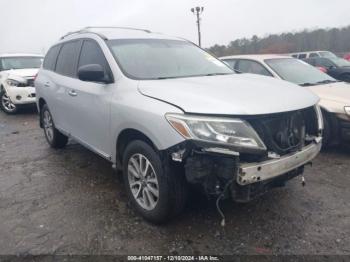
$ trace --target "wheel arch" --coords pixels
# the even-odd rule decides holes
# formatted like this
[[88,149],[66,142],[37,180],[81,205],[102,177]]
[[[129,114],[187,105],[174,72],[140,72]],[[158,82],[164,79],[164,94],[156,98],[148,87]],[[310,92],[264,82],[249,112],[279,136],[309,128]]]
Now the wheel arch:
[[122,164],[123,153],[124,153],[127,146],[130,142],[135,140],[139,140],[143,141],[149,145],[155,150],[158,151],[158,149],[155,144],[147,135],[140,131],[136,129],[132,128],[126,128],[120,132],[117,138],[116,145],[115,163],[116,163],[118,167],[121,167],[123,163]]
[[329,124],[328,129],[329,134],[328,143],[337,143],[339,138],[339,123],[337,118],[335,114],[336,113],[329,110],[328,110],[324,107],[320,106],[323,118],[324,124],[325,125]]
[[[40,98],[39,97],[38,104],[38,110],[39,116],[41,116],[41,112],[42,108],[45,104],[47,104],[45,100],[46,99]],[[39,119],[39,124],[42,129],[43,127],[43,125],[41,117],[39,117],[40,121]]]
[[46,103],[45,99],[41,98],[40,97],[38,101],[40,102],[38,104],[39,106],[40,112],[42,108]]
[[0,86],[0,92],[6,91],[5,92],[7,91],[4,85],[2,83]]

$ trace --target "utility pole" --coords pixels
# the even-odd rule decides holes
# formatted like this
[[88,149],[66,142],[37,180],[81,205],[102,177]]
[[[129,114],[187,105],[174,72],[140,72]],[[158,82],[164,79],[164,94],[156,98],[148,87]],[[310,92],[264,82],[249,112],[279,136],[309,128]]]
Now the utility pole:
[[200,13],[201,15],[204,9],[204,7],[198,7],[198,6],[194,8],[191,8],[191,12],[196,15],[197,19],[196,24],[197,22],[198,36],[198,41],[200,47],[201,45],[201,39],[200,22],[201,18],[200,17]]

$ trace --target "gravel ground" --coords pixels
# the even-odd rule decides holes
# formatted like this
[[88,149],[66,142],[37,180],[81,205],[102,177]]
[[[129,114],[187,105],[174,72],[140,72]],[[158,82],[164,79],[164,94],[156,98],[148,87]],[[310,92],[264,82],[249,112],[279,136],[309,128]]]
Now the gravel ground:
[[200,196],[191,198],[183,215],[163,226],[154,226],[142,220],[129,208],[122,180],[109,163],[76,143],[72,142],[63,150],[53,150],[48,147],[42,131],[38,126],[37,115],[33,109],[14,116],[8,116],[0,111],[0,254],[174,254],[267,254],[350,254],[350,150],[336,148],[322,153],[317,157],[312,168],[306,167],[306,186],[302,188],[300,178],[296,178],[288,183],[286,187],[273,190],[259,199],[247,204],[237,204],[227,201],[223,204],[227,224],[225,228],[220,227],[220,219],[213,203]]

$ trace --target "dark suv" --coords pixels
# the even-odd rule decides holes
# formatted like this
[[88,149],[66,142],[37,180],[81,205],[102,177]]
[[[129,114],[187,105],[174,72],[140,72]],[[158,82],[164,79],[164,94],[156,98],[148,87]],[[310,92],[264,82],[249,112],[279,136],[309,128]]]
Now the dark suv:
[[350,62],[342,58],[336,57],[332,58],[314,57],[312,58],[303,59],[303,60],[313,66],[318,67],[324,71],[329,75],[339,80],[350,82]]

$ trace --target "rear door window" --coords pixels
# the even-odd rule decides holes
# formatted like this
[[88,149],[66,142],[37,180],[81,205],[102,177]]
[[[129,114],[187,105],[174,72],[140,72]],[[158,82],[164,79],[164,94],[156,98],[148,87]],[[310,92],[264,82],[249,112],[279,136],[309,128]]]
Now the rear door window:
[[298,58],[300,59],[304,59],[308,56],[305,54],[299,54]]
[[50,49],[46,55],[43,63],[43,67],[44,69],[54,71],[55,69],[57,57],[58,54],[60,49],[60,45],[56,45],[51,48]]
[[59,53],[57,60],[56,68],[56,72],[63,75],[71,77],[76,77],[77,59],[78,61],[79,52],[81,44],[81,41],[73,41],[65,43],[64,43]]
[[243,73],[250,73],[268,76],[271,76],[270,72],[260,64],[257,62],[249,60],[239,60],[237,65],[236,68],[238,70]]

